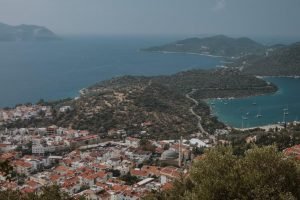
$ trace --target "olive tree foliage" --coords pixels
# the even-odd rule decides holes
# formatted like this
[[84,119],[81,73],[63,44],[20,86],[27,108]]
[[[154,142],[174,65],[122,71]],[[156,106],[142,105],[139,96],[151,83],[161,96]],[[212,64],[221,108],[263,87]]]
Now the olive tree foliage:
[[6,178],[10,180],[12,177],[13,168],[9,163],[9,161],[5,160],[7,161],[0,161],[0,171]]
[[233,154],[232,148],[228,147],[218,147],[208,150],[201,160],[195,162],[191,170],[190,175],[182,180],[177,180],[172,189],[168,191],[150,194],[146,199],[162,199],[207,200],[257,200],[293,200],[300,199],[300,172],[299,163],[295,159],[286,157],[273,146],[269,146],[260,148],[255,147],[247,151],[244,156],[240,157]]

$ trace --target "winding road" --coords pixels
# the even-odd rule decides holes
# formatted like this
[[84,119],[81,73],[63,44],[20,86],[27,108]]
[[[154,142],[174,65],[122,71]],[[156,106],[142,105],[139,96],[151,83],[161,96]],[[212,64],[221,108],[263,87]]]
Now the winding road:
[[199,130],[199,132],[197,134],[198,137],[203,137],[205,135],[209,135],[204,129],[201,123],[202,121],[201,115],[200,117],[199,115],[195,113],[194,108],[199,105],[199,102],[195,99],[190,96],[191,95],[197,91],[198,90],[194,89],[189,93],[188,93],[185,95],[186,97],[187,98],[194,102],[194,105],[189,109],[193,116],[194,115],[197,119],[198,121],[197,126]]
[[194,94],[197,90],[198,89],[193,89],[193,90],[185,95],[188,99],[194,102],[194,105],[189,109],[192,114],[193,115],[197,118],[198,122],[197,124],[199,131],[197,134],[198,137],[203,137],[205,136],[213,141],[214,144],[216,144],[216,137],[213,135],[212,135],[205,131],[201,123],[202,121],[202,117],[197,114],[196,113],[194,110],[195,107],[199,105],[199,102],[195,99],[190,96],[190,95]]

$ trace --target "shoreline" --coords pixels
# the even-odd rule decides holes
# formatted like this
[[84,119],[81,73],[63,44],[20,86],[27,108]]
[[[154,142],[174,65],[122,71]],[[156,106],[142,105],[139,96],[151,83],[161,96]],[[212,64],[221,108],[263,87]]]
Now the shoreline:
[[150,52],[154,52],[168,54],[181,54],[196,55],[211,57],[218,58],[223,58],[232,59],[231,57],[221,56],[209,54],[198,53],[190,52],[180,52],[164,51],[148,51]]
[[[244,128],[240,128],[229,125],[223,122],[221,123],[224,123],[227,128],[229,128],[241,131],[245,131],[257,129],[263,129],[265,131],[269,131],[271,129],[275,129],[277,127],[279,130],[284,129],[284,125],[282,123],[278,124],[280,123],[261,125],[250,127]],[[300,124],[300,121],[287,121],[286,123],[287,125],[294,124]]]
[[280,75],[276,76],[255,76],[255,77],[260,79],[269,78],[286,78],[299,79],[300,77],[299,75],[292,75],[294,76],[290,75]]
[[[242,128],[232,127],[232,128],[237,130],[244,131],[258,129],[263,129],[265,131],[269,131],[271,129],[276,129],[276,127],[280,130],[284,128],[285,127],[281,124],[266,124],[268,125],[254,126],[255,127]],[[286,122],[289,123],[291,122]]]
[[[216,114],[212,112],[212,107],[209,103],[210,113],[210,115],[217,117],[219,122],[223,123],[227,129],[236,129],[234,130],[244,131],[256,129],[262,129],[266,131],[267,131],[272,128],[273,129],[278,128],[280,129],[285,127],[281,124],[270,124],[260,125],[244,128],[242,128],[236,127],[225,122],[219,119],[218,115],[216,115]],[[293,123],[300,123],[300,121],[287,121],[286,123],[288,124]]]
[[[263,125],[259,125],[245,128],[242,128],[236,127],[227,123],[219,118],[218,113],[217,115],[214,111],[215,101],[230,101],[236,99],[247,99],[247,98],[263,96],[272,95],[276,94],[280,89],[275,83],[277,90],[273,92],[269,93],[252,95],[245,96],[239,97],[233,97],[219,98],[215,98],[205,99],[204,101],[209,107],[210,111],[210,115],[214,116],[218,118],[218,121],[222,122],[227,128],[235,129],[237,130],[244,131],[256,129],[258,128],[267,131],[271,129],[275,129],[276,127],[280,129],[284,128],[284,127],[281,123],[277,123],[273,124],[271,121],[271,123],[267,123]],[[286,78],[290,78],[295,79],[295,77],[297,77],[296,79],[300,78],[300,77],[296,76],[255,76],[255,77],[263,80],[267,82],[269,82],[264,78],[271,77]],[[300,123],[300,121],[290,120],[292,121],[286,121],[287,124],[294,123]]]
[[[211,98],[203,99],[204,101],[210,105],[211,105],[209,101],[218,100],[229,100],[227,101],[238,99],[244,99],[252,97],[256,97],[268,95],[272,95],[278,92],[279,90],[278,88],[276,91],[262,94],[249,95],[237,97],[223,97]],[[276,86],[277,88],[277,85]]]
[[[268,125],[254,126],[255,127],[242,128],[230,127],[237,130],[244,131],[256,129],[262,129],[266,131],[269,131],[271,129],[275,129],[277,127],[279,130],[284,129],[284,125],[282,124],[266,124]],[[300,121],[290,121],[285,123],[288,125],[293,124],[299,124],[300,122]]]

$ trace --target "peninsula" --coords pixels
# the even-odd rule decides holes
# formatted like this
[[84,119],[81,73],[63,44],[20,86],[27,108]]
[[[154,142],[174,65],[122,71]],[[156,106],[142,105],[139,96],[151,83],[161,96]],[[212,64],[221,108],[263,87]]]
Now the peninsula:
[[[87,129],[94,133],[109,132],[113,130],[125,130],[131,132],[135,132],[138,130],[146,131],[151,138],[179,138],[180,135],[186,135],[197,134],[199,130],[202,132],[206,131],[210,133],[214,133],[216,129],[224,128],[223,124],[210,114],[210,108],[203,99],[222,97],[220,98],[241,97],[275,92],[277,90],[276,86],[268,83],[251,75],[246,75],[242,74],[238,71],[229,69],[217,69],[213,70],[195,70],[182,72],[169,76],[155,76],[151,77],[139,76],[126,76],[115,78],[101,82],[81,91],[82,94],[80,98],[49,103],[45,102],[37,103],[42,106],[51,106],[52,110],[51,118],[44,114],[30,119],[7,121],[3,127],[25,127],[44,126],[54,124],[65,127],[71,127],[75,129]],[[199,126],[200,121],[203,127]]]
[[190,53],[203,55],[224,57],[224,60],[229,61],[224,67],[233,68],[239,70],[243,73],[259,76],[300,76],[300,41],[289,45],[278,44],[270,46],[267,46],[245,37],[239,38],[233,38],[222,35],[216,35],[216,36],[201,38],[190,38],[183,40],[160,46],[145,48],[144,51],[182,53]]
[[266,48],[265,46],[250,39],[245,37],[239,38],[233,38],[223,35],[216,35],[216,36],[201,38],[190,38],[183,40],[178,41],[168,44],[160,46],[152,47],[144,49],[142,50],[148,51],[169,52],[190,53],[194,53],[198,54],[218,56],[225,57],[239,57],[251,54],[263,54]]
[[250,55],[239,59],[229,66],[239,68],[243,73],[264,76],[300,76],[300,42],[299,42],[288,45],[278,45],[271,47],[267,49],[264,55]]

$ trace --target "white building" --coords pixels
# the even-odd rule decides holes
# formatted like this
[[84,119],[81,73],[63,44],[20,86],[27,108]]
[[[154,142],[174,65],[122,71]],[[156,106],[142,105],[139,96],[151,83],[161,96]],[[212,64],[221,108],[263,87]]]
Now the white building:
[[138,148],[139,146],[139,144],[140,140],[136,138],[128,137],[125,139],[125,144],[129,146],[131,146],[135,148]]
[[47,151],[45,151],[45,147],[41,145],[33,145],[32,148],[32,154],[43,154]]
[[60,107],[59,111],[61,112],[65,112],[71,110],[71,106],[63,106],[61,107]]

